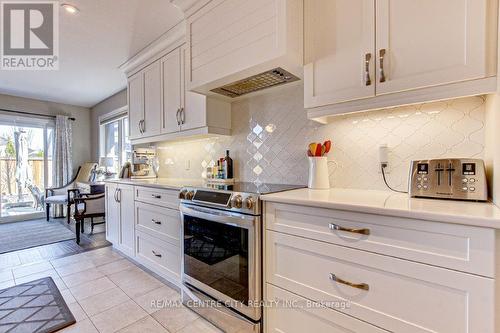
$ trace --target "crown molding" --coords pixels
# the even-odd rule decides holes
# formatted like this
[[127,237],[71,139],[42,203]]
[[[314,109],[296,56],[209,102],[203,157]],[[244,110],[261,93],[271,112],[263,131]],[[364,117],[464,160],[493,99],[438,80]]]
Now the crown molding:
[[178,8],[180,10],[184,13],[185,17],[189,17],[201,8],[211,1],[212,0],[170,0],[171,4]]
[[184,20],[183,20],[147,46],[127,61],[119,66],[119,69],[128,74],[139,67],[141,67],[156,56],[163,54],[167,50],[172,49],[179,46],[185,42],[186,30],[186,25]]

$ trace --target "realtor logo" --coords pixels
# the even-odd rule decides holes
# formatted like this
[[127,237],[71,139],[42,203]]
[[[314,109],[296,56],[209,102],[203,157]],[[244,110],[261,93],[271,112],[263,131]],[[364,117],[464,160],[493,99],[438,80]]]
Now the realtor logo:
[[0,69],[7,70],[57,70],[59,65],[58,56],[59,49],[58,22],[58,11],[59,7],[57,1],[0,1],[1,14],[1,50]]

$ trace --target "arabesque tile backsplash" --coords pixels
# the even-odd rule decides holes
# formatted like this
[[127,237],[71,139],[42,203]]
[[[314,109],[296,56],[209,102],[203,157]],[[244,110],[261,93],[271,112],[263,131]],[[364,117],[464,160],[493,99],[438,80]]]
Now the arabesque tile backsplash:
[[338,116],[332,123],[324,125],[308,120],[303,105],[303,87],[297,86],[233,103],[232,112],[232,136],[203,139],[186,142],[162,143],[157,146],[161,163],[160,176],[174,178],[201,178],[207,165],[212,164],[229,149],[235,164],[235,177],[243,181],[298,184],[307,184],[308,168],[306,153],[308,142],[332,140],[333,146],[329,156],[330,180],[332,187],[371,189],[386,189],[379,172],[378,148],[381,143],[389,146],[389,169],[388,180],[392,186],[401,189],[406,189],[409,164],[412,159],[447,157],[466,157],[483,158],[484,148],[484,134],[485,100],[483,96],[465,98]]

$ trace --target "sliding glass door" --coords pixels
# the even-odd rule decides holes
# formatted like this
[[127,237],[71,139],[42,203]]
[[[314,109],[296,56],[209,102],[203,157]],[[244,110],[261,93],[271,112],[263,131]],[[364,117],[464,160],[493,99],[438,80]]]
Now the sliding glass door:
[[50,119],[41,119],[21,117],[14,117],[1,114],[0,119],[0,200],[1,204],[0,215],[0,222],[7,222],[44,217],[44,194],[46,188],[52,186],[52,155],[54,135],[54,122]]

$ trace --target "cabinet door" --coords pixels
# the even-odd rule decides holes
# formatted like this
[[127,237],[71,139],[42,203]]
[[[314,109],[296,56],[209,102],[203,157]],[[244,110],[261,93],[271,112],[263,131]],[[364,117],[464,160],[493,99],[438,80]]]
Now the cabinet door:
[[115,245],[118,245],[120,218],[120,207],[119,203],[117,199],[117,188],[118,188],[116,184],[107,184],[105,188],[106,210],[106,240],[107,240]]
[[181,108],[181,96],[183,88],[181,85],[181,53],[180,49],[176,49],[161,59],[163,90],[163,101],[162,124],[162,132],[167,133],[177,132],[180,129],[178,116]]
[[130,135],[130,139],[134,139],[142,137],[141,128],[141,123],[144,118],[144,79],[143,74],[144,73],[140,72],[128,78],[128,98]]
[[[461,1],[449,0],[376,0],[376,14],[377,30],[376,38],[377,50],[377,95],[485,77],[487,73],[487,29],[488,25],[487,4],[488,0],[465,0]],[[383,65],[383,73],[380,66]]]
[[151,136],[160,134],[161,126],[161,70],[160,61],[158,60],[147,67],[144,71],[144,123],[143,127],[144,131],[143,136]]
[[119,188],[120,216],[120,234],[119,241],[120,249],[128,255],[133,257],[135,253],[135,219],[134,215],[135,211],[134,206],[134,191],[132,186],[122,186],[122,184]]
[[304,81],[305,107],[309,108],[375,96],[375,1],[371,0],[306,0],[304,4],[305,16],[305,56]]
[[206,96],[201,94],[189,91],[187,87],[187,80],[186,75],[189,71],[187,64],[188,59],[187,47],[181,47],[181,87],[182,85],[181,93],[182,98],[181,127],[181,131],[207,126],[206,115],[207,117]]

